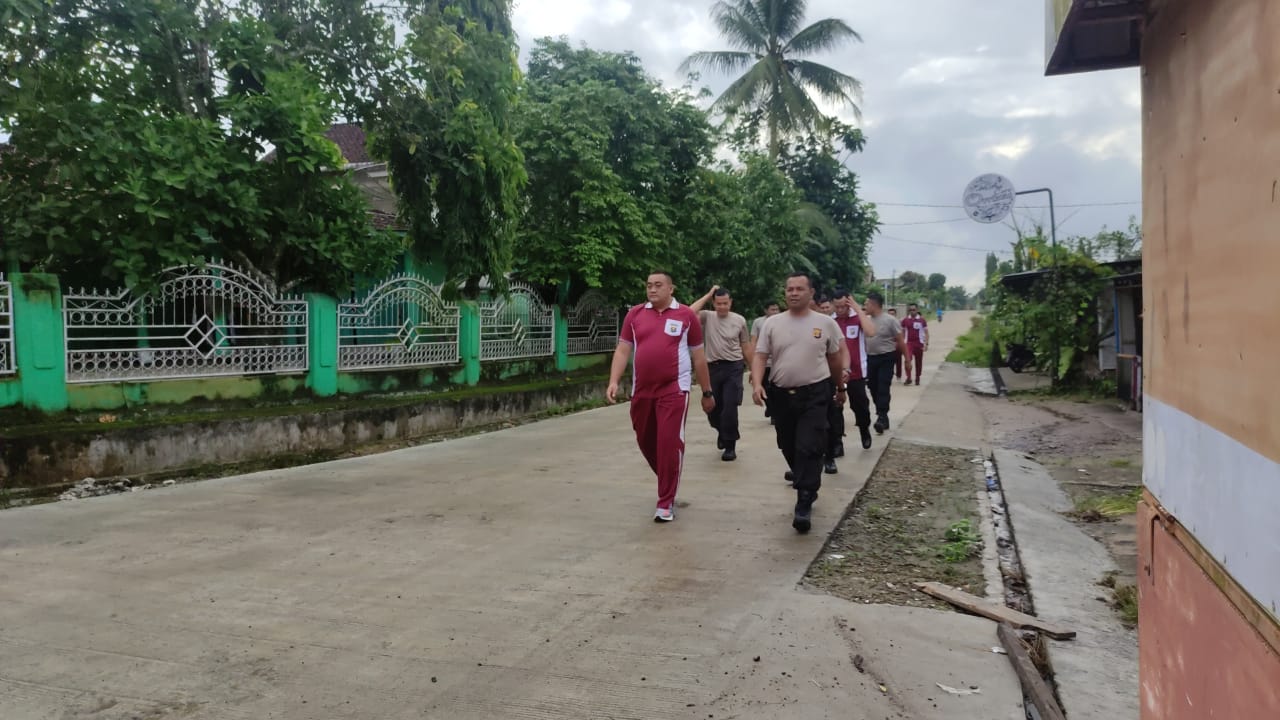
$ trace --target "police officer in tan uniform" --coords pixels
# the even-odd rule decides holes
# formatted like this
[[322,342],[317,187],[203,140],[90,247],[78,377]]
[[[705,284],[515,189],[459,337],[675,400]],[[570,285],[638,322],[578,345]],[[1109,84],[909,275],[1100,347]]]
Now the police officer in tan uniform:
[[[787,311],[770,319],[760,332],[752,367],[753,398],[757,405],[768,403],[773,417],[778,445],[790,469],[787,473],[797,492],[792,526],[801,534],[810,531],[812,507],[820,488],[833,384],[836,391],[835,400],[843,405],[846,348],[835,319],[812,309],[815,291],[807,273],[793,273],[786,282]],[[768,386],[763,381],[765,363],[772,359],[772,369]]]

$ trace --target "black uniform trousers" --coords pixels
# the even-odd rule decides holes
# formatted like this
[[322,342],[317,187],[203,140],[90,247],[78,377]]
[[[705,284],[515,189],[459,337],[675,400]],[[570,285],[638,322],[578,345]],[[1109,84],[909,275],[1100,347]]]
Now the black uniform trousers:
[[774,423],[778,446],[795,477],[794,486],[797,490],[816,493],[820,489],[823,458],[827,446],[830,408],[833,388],[829,379],[814,384],[795,388],[785,388],[770,384],[766,389],[768,404]]
[[843,404],[838,402],[835,398],[836,386],[832,380],[830,389],[832,396],[828,408],[828,421],[827,444],[824,458],[828,461],[833,461],[835,457],[835,450],[841,445],[845,432],[845,424],[843,414]]
[[720,443],[724,448],[733,449],[740,437],[738,414],[743,395],[743,383],[744,361],[718,361],[709,363],[711,386],[715,401],[715,407],[708,417],[711,427],[717,430]]
[[867,356],[867,385],[874,403],[877,416],[887,419],[890,408],[890,397],[897,351]]
[[[848,379],[846,386],[847,398],[854,414],[856,427],[861,428],[867,428],[871,426],[870,408],[870,401],[867,394],[867,387],[865,379]],[[826,460],[833,460],[835,450],[841,443],[846,431],[843,413],[844,406],[832,400],[829,419],[828,444],[826,452]]]

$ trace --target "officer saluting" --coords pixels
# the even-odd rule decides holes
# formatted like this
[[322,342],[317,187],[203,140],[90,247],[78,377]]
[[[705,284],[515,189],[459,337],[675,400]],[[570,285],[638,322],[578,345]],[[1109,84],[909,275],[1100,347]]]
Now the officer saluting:
[[[798,494],[792,526],[800,533],[808,532],[811,526],[811,509],[819,491],[828,426],[828,412],[834,381],[837,393],[836,401],[843,404],[845,397],[843,352],[845,345],[835,320],[811,309],[815,293],[810,278],[806,273],[794,273],[787,278],[786,291],[787,311],[770,319],[761,330],[752,364],[753,399],[758,406],[768,402],[774,422],[778,445],[791,469],[789,473]],[[768,386],[763,383],[765,363],[772,360],[772,369]]]

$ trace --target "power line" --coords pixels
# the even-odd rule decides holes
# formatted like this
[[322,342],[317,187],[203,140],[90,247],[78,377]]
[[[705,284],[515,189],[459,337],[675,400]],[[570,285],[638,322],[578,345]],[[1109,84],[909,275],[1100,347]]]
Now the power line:
[[913,240],[886,235],[881,234],[879,237],[897,242],[933,246],[959,250],[1008,255],[1013,255],[1012,250],[997,250],[964,246],[953,245],[944,243],[919,240]]
[[882,226],[904,226],[921,225],[942,224],[968,221],[971,219],[967,217],[962,217],[960,218],[956,218],[944,220],[923,221],[899,223],[878,223]]
[[[895,207],[929,208],[946,209],[963,209],[964,205],[943,204],[901,203],[865,201],[878,206]],[[1109,207],[1141,205],[1142,201],[1125,201],[1123,202],[1109,202],[1062,204],[1054,204],[1058,208],[1078,208]],[[1020,209],[1048,209],[1049,205],[1016,205]]]

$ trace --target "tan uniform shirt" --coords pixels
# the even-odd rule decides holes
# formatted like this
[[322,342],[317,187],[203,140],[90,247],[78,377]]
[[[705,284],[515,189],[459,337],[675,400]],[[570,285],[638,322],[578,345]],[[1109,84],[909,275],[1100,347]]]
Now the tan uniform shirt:
[[[758,341],[759,337],[762,332],[764,326],[763,323],[772,316],[766,315],[756,318],[751,325],[751,335]],[[772,359],[768,359],[766,362],[766,368],[772,368]]]
[[897,350],[896,336],[902,332],[901,322],[895,317],[885,312],[881,312],[878,316],[870,317],[876,328],[875,336],[865,338],[867,355],[878,355],[893,352]]
[[699,314],[703,329],[706,358],[708,362],[725,361],[744,361],[742,345],[751,342],[745,318],[739,314],[730,312],[722,319],[716,312],[703,310]]
[[827,355],[839,353],[843,340],[835,320],[818,312],[810,311],[799,318],[788,311],[771,318],[759,333],[756,351],[767,354],[772,361],[771,383],[786,388],[798,388],[831,379],[831,372],[827,359]]

